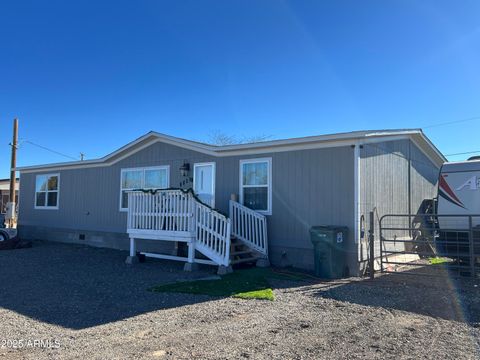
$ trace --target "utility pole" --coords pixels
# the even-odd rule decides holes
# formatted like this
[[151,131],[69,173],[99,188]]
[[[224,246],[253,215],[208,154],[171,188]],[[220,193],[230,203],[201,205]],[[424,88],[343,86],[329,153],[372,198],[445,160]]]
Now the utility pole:
[[19,119],[15,118],[13,124],[13,137],[11,145],[11,168],[10,177],[9,200],[9,209],[7,209],[7,215],[10,227],[12,227],[14,221],[15,213],[15,209],[16,205],[15,203],[16,171],[15,172],[16,165],[16,155],[18,144],[18,120]]

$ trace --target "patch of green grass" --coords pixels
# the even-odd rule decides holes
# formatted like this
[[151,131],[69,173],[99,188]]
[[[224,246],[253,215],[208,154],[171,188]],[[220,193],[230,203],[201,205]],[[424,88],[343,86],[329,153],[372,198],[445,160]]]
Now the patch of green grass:
[[267,300],[274,301],[275,298],[273,290],[270,288],[262,290],[256,290],[254,291],[239,293],[232,296],[236,298],[246,299],[250,299]]
[[432,257],[428,259],[430,264],[435,265],[443,264],[448,263],[448,259],[439,257]]
[[291,272],[280,272],[267,268],[251,268],[253,269],[237,270],[230,274],[225,275],[219,280],[202,280],[186,282],[180,282],[152,287],[150,290],[154,292],[173,292],[180,293],[199,294],[222,297],[231,296],[247,299],[263,299],[274,300],[274,294],[268,279],[287,280],[297,281],[303,279],[302,274]]

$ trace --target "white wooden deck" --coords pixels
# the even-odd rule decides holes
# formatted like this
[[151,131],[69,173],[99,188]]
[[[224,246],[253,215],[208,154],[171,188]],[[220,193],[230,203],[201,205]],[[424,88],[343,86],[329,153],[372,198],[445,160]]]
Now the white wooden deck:
[[[232,235],[238,239],[247,246],[268,258],[268,246],[265,216],[247,208],[236,202],[230,201],[230,218],[200,202],[191,192],[180,190],[161,190],[149,192],[141,190],[128,192],[128,217],[127,230],[130,240],[130,258],[136,257],[136,241],[142,239],[166,241],[184,242],[188,244],[188,257],[149,253],[143,253],[147,256],[187,262],[186,269],[191,268],[191,264],[202,263],[229,267],[231,263],[230,252]],[[199,259],[195,258],[195,251],[199,252],[211,260]]]

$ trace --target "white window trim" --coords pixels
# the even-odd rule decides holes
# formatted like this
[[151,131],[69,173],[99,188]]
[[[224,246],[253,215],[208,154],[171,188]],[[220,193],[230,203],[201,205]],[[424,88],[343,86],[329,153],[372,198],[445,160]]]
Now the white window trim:
[[195,169],[196,167],[201,166],[212,166],[212,187],[213,199],[211,207],[214,208],[215,206],[215,202],[216,192],[215,194],[216,188],[216,163],[214,162],[204,162],[202,163],[194,163],[193,180],[193,189],[195,189],[196,174]]
[[[39,174],[35,176],[34,201],[34,209],[41,210],[57,210],[59,209],[60,197],[60,173],[51,173],[47,174]],[[57,194],[57,206],[37,206],[36,203],[36,196],[37,192],[36,185],[37,181],[36,181],[38,176],[46,176],[47,178],[47,189],[46,193],[45,204],[47,204],[48,198],[48,178],[51,177],[56,176],[58,180],[57,181],[57,185],[58,189],[56,190]]]
[[[267,202],[268,206],[267,210],[253,210],[264,215],[272,215],[272,158],[271,157],[267,158],[258,158],[246,159],[240,160],[239,183],[239,199],[241,204],[244,205],[244,196],[243,192],[244,187],[267,187],[268,189]],[[243,185],[243,165],[250,163],[263,163],[268,162],[268,178],[267,185]]]
[[160,166],[146,167],[122,168],[120,174],[120,180],[119,201],[119,211],[124,212],[128,211],[128,208],[122,208],[122,191],[124,190],[122,187],[122,183],[123,173],[129,171],[141,171],[143,172],[142,179],[142,183],[144,183],[145,175],[145,171],[150,170],[166,170],[167,172],[167,189],[170,185],[170,166],[168,165],[164,165]]

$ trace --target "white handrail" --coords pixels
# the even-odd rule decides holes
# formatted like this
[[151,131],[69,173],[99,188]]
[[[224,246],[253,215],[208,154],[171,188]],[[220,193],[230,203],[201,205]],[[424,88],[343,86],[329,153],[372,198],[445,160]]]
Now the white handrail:
[[195,248],[221,265],[228,266],[230,262],[230,240],[231,228],[230,219],[229,219],[223,215],[196,201],[195,204],[196,240]]
[[232,223],[232,228],[231,230],[232,234],[248,246],[268,257],[268,249],[267,226],[266,217],[259,213],[235,201],[230,200],[230,216]]

